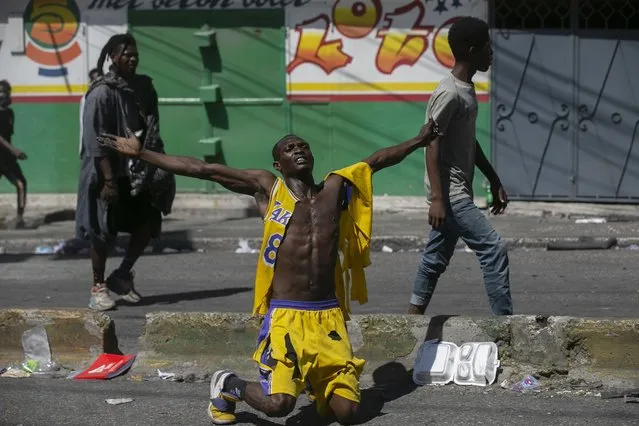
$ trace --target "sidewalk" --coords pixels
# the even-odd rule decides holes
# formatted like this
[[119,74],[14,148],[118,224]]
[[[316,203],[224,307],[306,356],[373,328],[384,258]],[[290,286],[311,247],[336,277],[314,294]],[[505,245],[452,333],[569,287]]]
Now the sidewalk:
[[[506,215],[502,216],[490,216],[491,222],[510,247],[517,248],[544,248],[548,243],[563,242],[576,242],[586,240],[602,243],[610,238],[616,238],[616,244],[623,247],[639,243],[639,220],[579,224],[573,219],[563,219],[556,217],[542,217]],[[253,249],[260,248],[262,233],[262,223],[258,217],[215,220],[202,215],[176,214],[164,219],[162,238],[153,244],[155,249],[160,250],[167,248],[175,250],[223,250],[228,251],[238,249],[240,240],[246,240]],[[373,251],[380,251],[386,246],[394,251],[422,249],[429,228],[424,211],[413,210],[399,213],[377,212],[374,217],[373,242]],[[0,230],[0,252],[9,253],[34,253],[38,246],[55,246],[58,242],[71,239],[74,235],[74,221],[67,221],[41,225],[35,229],[21,230]],[[126,238],[122,238],[119,243],[124,244]],[[459,247],[464,247],[462,242]]]
[[[634,219],[639,220],[639,205],[627,204],[602,204],[547,202],[531,202],[511,201],[506,214],[520,216],[574,218],[579,217],[600,217]],[[184,193],[177,193],[174,205],[174,213],[178,215],[203,215],[211,219],[244,218],[255,212],[255,204],[252,197],[227,193],[214,194]],[[76,206],[76,194],[29,194],[27,207],[26,211],[27,215],[41,215],[55,211],[66,210],[74,210]],[[381,195],[374,197],[374,207],[376,212],[423,212],[425,204],[425,196],[389,196]],[[0,223],[2,217],[12,218],[15,214],[15,193],[0,194]],[[474,201],[481,208],[486,208],[486,198],[479,198]]]

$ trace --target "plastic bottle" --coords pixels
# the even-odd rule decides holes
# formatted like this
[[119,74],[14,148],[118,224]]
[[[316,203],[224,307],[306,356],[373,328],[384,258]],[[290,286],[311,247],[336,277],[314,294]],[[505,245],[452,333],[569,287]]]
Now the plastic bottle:
[[35,250],[35,254],[53,254],[54,252],[54,247],[43,245],[41,246],[37,246]]

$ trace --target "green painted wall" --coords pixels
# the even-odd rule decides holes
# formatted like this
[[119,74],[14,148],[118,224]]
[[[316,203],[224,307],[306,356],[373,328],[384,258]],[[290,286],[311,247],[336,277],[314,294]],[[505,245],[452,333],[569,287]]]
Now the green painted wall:
[[[26,152],[29,159],[20,163],[28,182],[28,191],[34,193],[75,193],[77,189],[77,178],[80,164],[78,151],[79,139],[79,105],[71,103],[19,103],[13,105],[16,120],[13,141],[14,145]],[[3,177],[0,181],[0,193],[15,192],[14,187]]]
[[[206,136],[221,137],[222,156],[216,160],[238,168],[271,168],[271,147],[284,134],[294,132],[310,142],[316,156],[316,178],[320,179],[329,171],[360,160],[380,148],[403,141],[415,135],[423,121],[426,104],[402,102],[338,102],[327,104],[291,104],[285,100],[284,16],[281,10],[227,11],[214,12],[130,12],[130,29],[138,40],[141,55],[140,72],[152,75],[160,98],[173,98],[171,102],[160,107],[162,136],[170,153],[204,159],[213,154],[210,146],[197,142]],[[78,104],[15,104],[16,124],[15,144],[28,153],[31,158],[23,164],[31,193],[71,193],[76,191],[79,163],[77,151],[78,139]],[[374,190],[377,195],[423,195],[424,162],[422,150],[411,155],[402,165],[379,173],[375,180]],[[198,98],[200,85],[207,84],[206,72],[211,72],[213,82],[220,85],[224,103],[215,105],[190,104],[174,98]],[[478,139],[490,158],[490,104],[482,103],[479,108]],[[208,192],[221,190],[218,186],[192,179],[178,178],[178,190],[185,192]],[[198,46],[194,33],[206,24],[218,30],[216,47]],[[259,105],[241,105],[244,98],[272,100]],[[474,183],[476,195],[483,195],[481,177],[479,173]],[[4,180],[0,180],[0,192],[12,192],[13,188]],[[282,98],[282,102],[273,102],[272,98]]]
[[[228,128],[215,131],[221,137],[225,163],[240,168],[271,168],[270,154],[273,143],[284,134],[292,131],[308,139],[315,151],[317,172],[315,177],[322,178],[326,172],[361,159],[375,150],[413,136],[422,121],[426,105],[405,103],[335,103],[327,105],[291,105],[287,103],[282,106],[226,106]],[[35,193],[72,193],[76,191],[79,166],[77,150],[79,126],[78,121],[78,104],[15,104],[16,122],[15,144],[28,153],[29,159],[21,163],[29,184],[29,191]],[[205,158],[207,148],[197,143],[204,131],[208,119],[203,106],[176,106],[168,105],[161,108],[162,132],[168,151],[177,155],[187,155]],[[379,173],[375,179],[375,193],[394,195],[423,195],[423,157],[421,151],[413,154],[400,165]],[[486,153],[490,156],[490,104],[482,103],[479,108],[478,125],[478,138]],[[179,191],[197,192],[208,191],[210,186],[194,179],[178,178]],[[0,192],[14,192],[13,187],[3,178],[0,182]],[[478,171],[474,186],[476,194],[480,194],[483,179]]]

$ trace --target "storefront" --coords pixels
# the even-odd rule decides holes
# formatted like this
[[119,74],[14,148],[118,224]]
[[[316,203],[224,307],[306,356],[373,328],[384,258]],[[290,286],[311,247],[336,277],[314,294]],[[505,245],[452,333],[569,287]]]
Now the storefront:
[[[11,0],[0,5],[5,29],[0,52],[0,78],[9,79],[13,86],[17,124],[15,142],[31,155],[25,166],[32,192],[74,193],[78,166],[78,102],[86,88],[88,71],[95,66],[101,48],[112,34],[129,30],[136,37],[141,55],[139,72],[152,76],[160,97],[162,134],[170,152],[221,162],[238,167],[271,167],[271,145],[286,133],[296,133],[310,141],[316,157],[317,179],[329,170],[360,159],[379,148],[405,140],[415,134],[423,122],[428,99],[440,78],[452,67],[452,59],[447,43],[447,30],[458,16],[471,15],[487,19],[487,0],[391,0],[333,1],[293,0],[32,0],[26,8],[21,1]],[[375,180],[375,194],[423,195],[423,156],[415,153],[402,166],[381,173]],[[478,137],[485,150],[490,151],[489,75],[481,74],[476,79],[479,98]],[[220,190],[214,186],[191,179],[178,180],[180,191],[202,192]],[[480,176],[474,184],[479,196],[483,193]],[[9,185],[0,182],[0,191],[13,191]]]

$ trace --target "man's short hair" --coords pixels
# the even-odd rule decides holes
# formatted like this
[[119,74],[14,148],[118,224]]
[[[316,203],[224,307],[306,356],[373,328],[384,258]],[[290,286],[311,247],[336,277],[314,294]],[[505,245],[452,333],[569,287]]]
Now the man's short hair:
[[6,91],[11,91],[11,87],[10,83],[6,80],[2,79],[4,80],[0,80],[0,88],[4,89]]
[[272,149],[272,155],[274,160],[277,161],[279,160],[278,149],[279,145],[285,143],[293,141],[297,141],[301,140],[301,138],[293,134],[288,134],[275,143],[275,144]]
[[452,52],[456,60],[465,60],[471,47],[480,47],[489,40],[489,27],[487,23],[481,19],[474,17],[462,17],[453,24],[448,33],[448,41]]

